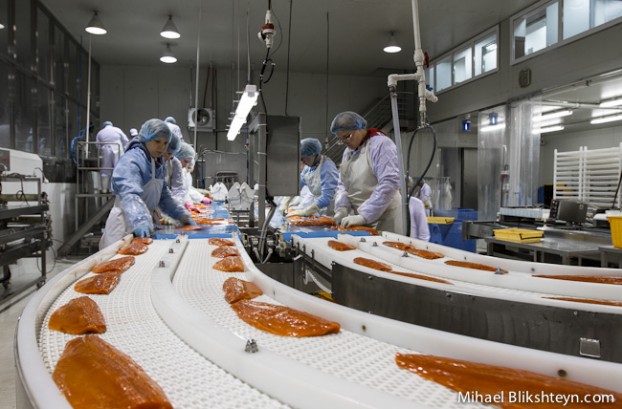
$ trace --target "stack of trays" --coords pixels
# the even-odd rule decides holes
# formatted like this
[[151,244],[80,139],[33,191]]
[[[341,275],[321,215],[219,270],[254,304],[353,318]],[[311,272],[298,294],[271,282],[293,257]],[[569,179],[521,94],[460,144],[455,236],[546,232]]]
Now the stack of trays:
[[493,232],[495,237],[501,240],[514,242],[527,243],[535,243],[540,242],[544,233],[543,231],[525,229],[513,228],[509,228],[507,229],[494,229]]
[[453,217],[427,217],[427,220],[429,224],[451,224],[454,222],[455,218]]

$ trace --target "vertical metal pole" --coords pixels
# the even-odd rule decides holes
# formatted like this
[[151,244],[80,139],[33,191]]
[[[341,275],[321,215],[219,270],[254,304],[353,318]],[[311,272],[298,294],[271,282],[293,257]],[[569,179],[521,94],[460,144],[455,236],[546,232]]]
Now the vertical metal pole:
[[409,213],[405,171],[404,164],[403,151],[401,141],[401,137],[399,121],[399,115],[397,103],[397,92],[395,87],[391,87],[390,90],[394,135],[398,156],[398,161],[400,180],[400,190],[402,198],[402,229],[403,227],[402,235],[409,236],[410,231],[407,231],[409,223],[410,214]]
[[89,137],[90,115],[90,111],[91,89],[91,40],[92,34],[88,34],[89,41],[88,52],[88,68],[87,91],[87,107],[86,118],[85,139],[86,143],[85,148],[85,157],[89,157]]
[[264,113],[260,113],[258,116],[258,129],[257,136],[258,134],[257,144],[258,166],[258,226],[263,226],[265,221],[265,210],[266,188],[266,117]]
[[198,30],[197,37],[196,60],[195,88],[194,118],[194,123],[195,125],[193,135],[193,146],[196,151],[198,149],[197,144],[198,115],[198,95],[199,81],[200,59],[200,37],[201,29],[202,7],[202,0],[199,0],[200,7],[199,12]]

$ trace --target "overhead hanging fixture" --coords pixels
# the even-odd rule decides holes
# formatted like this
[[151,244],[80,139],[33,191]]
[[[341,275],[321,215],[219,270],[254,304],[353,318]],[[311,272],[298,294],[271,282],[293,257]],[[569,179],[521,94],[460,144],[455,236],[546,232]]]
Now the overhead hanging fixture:
[[394,34],[393,32],[390,32],[390,39],[388,44],[384,47],[383,51],[387,53],[397,53],[401,51],[401,48],[397,43],[395,39]]
[[618,114],[619,115],[600,116],[602,117],[592,118],[594,119],[590,120],[590,124],[599,124],[617,121],[621,121],[622,119],[622,115]]
[[168,64],[177,62],[177,58],[174,55],[172,51],[169,42],[168,44],[167,42],[166,47],[164,54],[160,57],[160,61]]
[[599,105],[601,108],[616,107],[622,105],[622,98],[617,98],[613,99],[601,102]]
[[541,133],[539,134],[546,133],[560,131],[565,129],[566,128],[562,125],[553,125],[555,126],[551,126],[536,128],[532,129],[533,134]]
[[85,31],[91,34],[96,35],[106,35],[107,31],[98,15],[98,11],[95,9],[93,16],[85,28]]
[[227,134],[227,139],[231,141],[235,140],[242,126],[245,122],[252,108],[256,105],[259,94],[256,85],[248,84],[245,89],[240,99],[238,104]]
[[160,33],[161,36],[166,38],[173,39],[177,39],[181,37],[181,36],[175,24],[172,19],[172,15],[168,15],[168,19]]

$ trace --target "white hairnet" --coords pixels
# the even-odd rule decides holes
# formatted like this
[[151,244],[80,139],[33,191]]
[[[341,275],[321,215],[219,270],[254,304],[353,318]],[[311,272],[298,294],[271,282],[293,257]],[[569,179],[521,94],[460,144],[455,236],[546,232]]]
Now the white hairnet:
[[103,123],[103,127],[105,127],[109,125],[111,126],[114,124],[110,121],[104,121]]
[[180,139],[176,134],[171,132],[171,138],[167,147],[167,150],[175,155],[175,154],[178,150],[180,147]]
[[367,121],[359,114],[351,111],[347,111],[336,115],[331,124],[330,132],[334,134],[339,131],[353,131],[361,129],[366,129],[367,125]]
[[167,117],[163,120],[168,123],[176,124],[176,121],[174,117],[170,116]]
[[138,136],[142,141],[147,142],[152,140],[158,137],[164,137],[169,143],[171,138],[171,132],[167,124],[163,121],[154,117],[153,119],[147,120],[142,126],[138,135]]
[[138,134],[138,132],[136,128],[131,128],[129,132],[131,136],[137,136]]
[[302,140],[301,139],[300,154],[301,157],[308,157],[320,154],[322,149],[322,144],[318,139],[314,138],[306,138]]

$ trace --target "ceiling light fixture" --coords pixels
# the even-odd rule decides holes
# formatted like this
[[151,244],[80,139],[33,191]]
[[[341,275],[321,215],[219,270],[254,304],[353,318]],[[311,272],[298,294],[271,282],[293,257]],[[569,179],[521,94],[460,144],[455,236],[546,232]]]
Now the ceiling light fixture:
[[610,122],[618,121],[622,120],[622,114],[617,114],[619,115],[614,115],[606,116],[595,118],[590,121],[590,124],[600,124]]
[[622,105],[622,98],[616,98],[618,99],[613,99],[606,101],[600,103],[599,106],[602,108],[612,107],[616,107]]
[[242,126],[245,122],[252,108],[256,105],[259,94],[256,85],[248,84],[245,89],[239,101],[227,134],[227,139],[231,141],[235,140]]
[[540,133],[540,134],[544,133],[560,131],[565,129],[565,127],[561,125],[557,125],[555,126],[551,126],[533,129],[532,132],[535,134]]
[[85,31],[91,34],[96,35],[106,35],[107,31],[98,15],[98,11],[95,9],[93,16],[85,28]]
[[572,115],[573,111],[570,109],[564,109],[566,110],[562,110],[549,113],[540,116],[539,120],[541,121],[545,121],[550,119],[563,117]]
[[169,63],[174,63],[178,60],[177,59],[172,52],[169,42],[168,44],[167,42],[166,47],[164,54],[160,57],[160,61],[166,63],[171,64]]
[[388,44],[384,47],[383,51],[387,53],[397,53],[401,51],[401,48],[397,43],[395,39],[394,34],[393,32],[390,32],[390,39]]
[[177,28],[172,19],[172,15],[168,15],[168,19],[160,33],[161,36],[166,38],[173,39],[177,39],[181,37],[181,36]]

